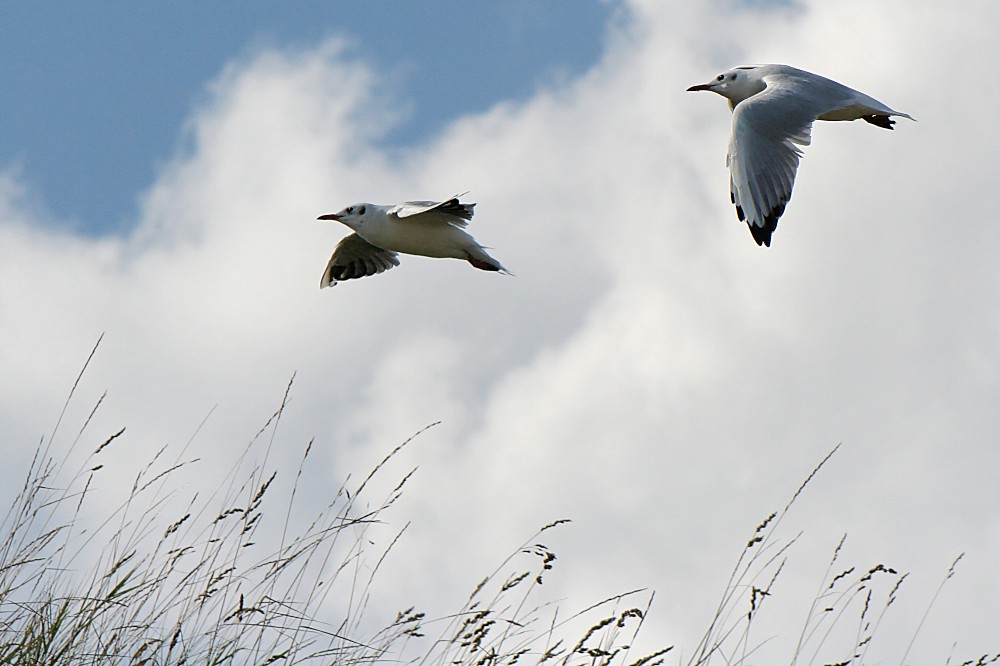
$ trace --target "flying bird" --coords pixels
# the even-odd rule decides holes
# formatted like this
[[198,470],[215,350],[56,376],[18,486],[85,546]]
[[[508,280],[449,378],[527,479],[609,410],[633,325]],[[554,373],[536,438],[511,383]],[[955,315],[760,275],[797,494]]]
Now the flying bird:
[[335,285],[339,281],[348,280],[378,274],[399,265],[397,253],[466,260],[477,269],[510,273],[495,259],[464,229],[473,216],[475,204],[461,203],[457,195],[443,202],[415,201],[394,205],[379,205],[368,203],[360,203],[349,206],[337,213],[322,215],[317,219],[339,221],[356,232],[341,240],[335,249],[320,282],[321,288]]
[[896,111],[871,97],[824,77],[785,65],[768,64],[736,67],[718,75],[710,82],[690,87],[688,91],[712,91],[727,98],[733,113],[732,130],[727,159],[731,175],[731,200],[735,205],[738,218],[748,224],[750,231],[758,245],[770,246],[771,237],[790,197],[801,152],[799,146],[809,145],[812,124],[815,120],[846,121],[861,119],[878,127],[893,130],[893,115],[915,120],[907,114]]

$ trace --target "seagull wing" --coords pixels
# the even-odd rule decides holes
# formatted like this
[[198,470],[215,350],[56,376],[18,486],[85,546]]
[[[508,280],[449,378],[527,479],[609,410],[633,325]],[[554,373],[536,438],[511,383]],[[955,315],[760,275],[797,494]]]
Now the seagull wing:
[[731,174],[731,197],[740,220],[745,220],[756,242],[769,246],[771,237],[791,195],[797,168],[802,152],[798,146],[809,145],[812,122],[827,109],[823,100],[811,98],[797,79],[778,76],[764,77],[767,87],[763,91],[744,100],[734,107],[732,133],[727,161]]
[[421,201],[411,201],[392,207],[387,211],[387,215],[394,215],[399,218],[410,218],[439,221],[443,221],[462,228],[466,227],[474,212],[475,203],[465,204],[458,201],[461,195],[457,195],[443,202]]
[[380,273],[399,265],[399,261],[396,253],[378,247],[369,243],[355,233],[343,238],[335,249],[331,258],[323,274],[320,284],[321,288],[335,285],[339,281],[359,278]]

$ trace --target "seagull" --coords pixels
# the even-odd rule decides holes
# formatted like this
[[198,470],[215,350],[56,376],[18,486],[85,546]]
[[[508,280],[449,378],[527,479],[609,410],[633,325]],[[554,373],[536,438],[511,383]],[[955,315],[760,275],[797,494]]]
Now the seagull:
[[758,245],[770,246],[772,234],[790,198],[801,151],[798,146],[809,145],[812,124],[814,120],[847,121],[862,119],[878,127],[893,130],[893,115],[915,120],[907,114],[896,111],[871,97],[822,76],[781,64],[736,67],[718,75],[710,82],[690,87],[688,91],[712,91],[727,98],[733,113],[732,132],[727,158],[731,174],[731,200],[735,205],[738,218],[748,224],[751,234]]
[[336,285],[338,281],[359,278],[380,273],[399,265],[397,253],[443,258],[455,258],[465,260],[478,269],[509,274],[502,264],[488,254],[478,242],[464,230],[474,213],[475,204],[460,203],[459,195],[442,202],[424,201],[413,201],[395,205],[381,205],[362,203],[351,205],[336,213],[318,216],[318,220],[337,220],[356,232],[341,240],[335,249],[319,283],[322,288]]

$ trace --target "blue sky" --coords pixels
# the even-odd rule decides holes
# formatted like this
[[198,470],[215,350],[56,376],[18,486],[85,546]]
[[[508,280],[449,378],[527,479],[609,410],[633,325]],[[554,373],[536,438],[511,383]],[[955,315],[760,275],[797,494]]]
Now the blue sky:
[[309,48],[334,35],[348,39],[351,54],[390,76],[397,89],[391,92],[407,109],[400,122],[383,140],[404,147],[438,132],[451,117],[484,110],[498,101],[525,99],[538,84],[575,75],[596,63],[616,3],[566,0],[471,3],[452,0],[431,3],[387,2],[203,3],[7,3],[0,11],[0,85],[6,101],[0,108],[0,164],[17,164],[35,196],[48,205],[54,225],[71,225],[90,234],[120,230],[134,223],[136,195],[152,184],[158,166],[174,155],[183,122],[204,99],[206,87],[234,57],[268,48]]

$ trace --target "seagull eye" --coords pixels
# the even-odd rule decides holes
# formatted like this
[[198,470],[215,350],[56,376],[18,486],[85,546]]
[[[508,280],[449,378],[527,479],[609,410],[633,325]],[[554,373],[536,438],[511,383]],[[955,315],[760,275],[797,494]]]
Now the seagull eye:
[[723,81],[725,77],[723,74],[721,74],[715,79],[718,81]]
[[354,207],[352,206],[350,206],[346,208],[346,212],[349,214],[353,213],[354,209]]

